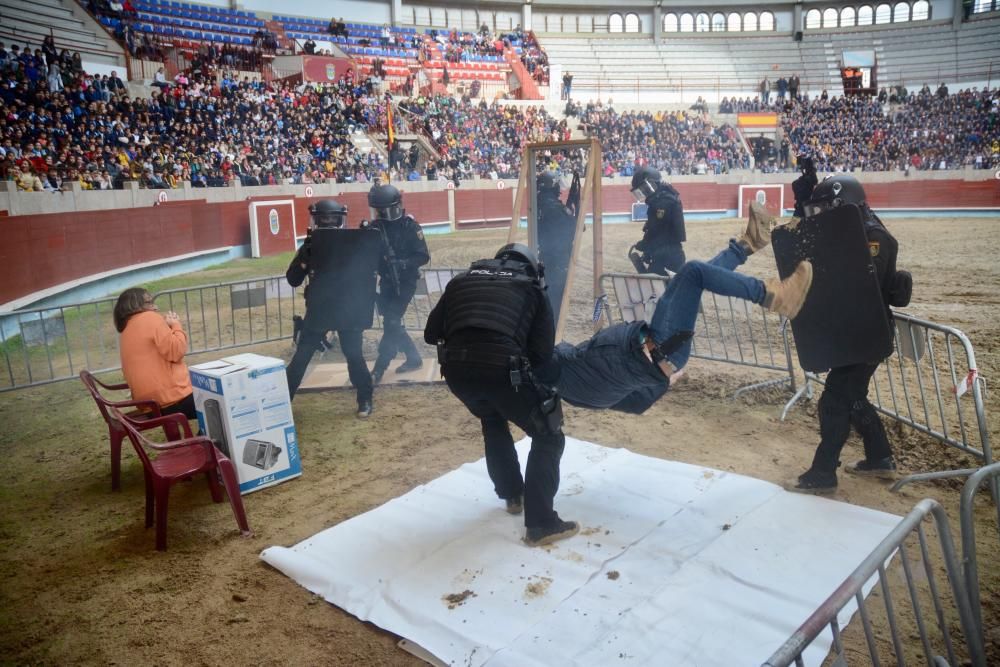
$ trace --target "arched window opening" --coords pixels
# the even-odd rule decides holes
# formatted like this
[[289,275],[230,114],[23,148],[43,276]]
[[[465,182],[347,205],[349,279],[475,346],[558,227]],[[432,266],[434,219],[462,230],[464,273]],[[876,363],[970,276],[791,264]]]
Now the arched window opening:
[[725,15],[721,13],[715,13],[712,17],[712,31],[721,32],[726,30],[726,22]]
[[838,24],[838,11],[834,8],[828,8],[823,11],[822,28],[836,28]]
[[872,25],[873,23],[874,12],[872,7],[867,5],[859,8],[857,16],[857,25],[864,26]]
[[806,13],[805,24],[805,29],[817,29],[821,27],[821,12],[817,9],[811,9]]
[[930,10],[929,2],[925,0],[919,0],[912,5],[912,14],[911,18],[915,21],[920,20],[926,20],[929,18]]
[[881,4],[876,7],[875,14],[875,24],[886,24],[890,23],[892,14],[890,5],[886,4]]
[[893,22],[900,23],[909,21],[910,13],[909,3],[901,2],[895,5],[893,15]]
[[743,17],[743,31],[757,31],[757,14],[748,12]]
[[731,32],[737,32],[741,31],[741,18],[739,14],[734,12],[729,14],[727,20],[727,30]]
[[624,24],[623,17],[619,14],[616,13],[609,16],[609,25],[608,30],[612,33],[621,33],[624,29]]
[[678,19],[677,14],[669,13],[664,16],[663,23],[663,30],[666,32],[678,32]]
[[694,17],[689,13],[683,13],[680,18],[680,32],[693,32],[694,28]]
[[841,11],[840,18],[840,27],[851,27],[855,25],[856,19],[855,9],[852,7],[846,7]]
[[708,32],[710,29],[710,23],[708,14],[701,13],[696,16],[695,22],[695,28],[696,32]]
[[775,31],[775,18],[773,13],[768,11],[760,13],[759,24],[759,29],[762,31]]
[[638,15],[634,13],[630,13],[625,16],[624,25],[624,31],[627,33],[639,33],[641,28],[641,23]]

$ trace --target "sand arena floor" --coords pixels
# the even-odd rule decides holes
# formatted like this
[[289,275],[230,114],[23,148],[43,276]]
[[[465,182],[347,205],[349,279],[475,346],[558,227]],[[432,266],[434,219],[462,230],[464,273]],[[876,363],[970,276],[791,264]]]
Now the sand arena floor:
[[[443,385],[377,389],[373,419],[356,420],[351,392],[303,394],[294,402],[305,474],[302,478],[244,498],[255,537],[240,539],[227,504],[213,505],[201,480],[177,486],[171,496],[169,552],[155,552],[152,532],[143,528],[143,478],[138,459],[125,449],[122,493],[110,493],[107,431],[78,381],[0,394],[0,439],[7,477],[0,487],[0,656],[9,664],[235,665],[241,664],[422,665],[395,646],[397,638],[324,603],[259,561],[258,552],[272,544],[291,545],[322,529],[363,512],[482,455],[481,429]],[[566,432],[592,441],[777,482],[788,482],[807,467],[818,439],[814,402],[796,408],[785,423],[777,419],[788,393],[775,389],[735,401],[728,397],[741,384],[770,377],[749,369],[693,360],[688,379],[641,417],[566,408]],[[888,220],[900,243],[899,266],[912,271],[916,288],[909,312],[962,329],[975,344],[980,371],[990,382],[1000,375],[1000,218]],[[837,499],[904,515],[922,497],[935,497],[948,509],[956,532],[959,483],[914,484],[893,495],[883,483],[841,475]],[[1000,661],[1000,560],[993,509],[984,496],[976,506],[986,630],[994,660]],[[912,431],[890,425],[890,437],[905,471],[964,467],[969,460]],[[429,238],[433,266],[462,266],[502,245],[507,232],[494,230]],[[707,258],[740,226],[736,220],[689,223],[688,257]],[[580,260],[567,338],[576,342],[588,334],[591,309],[589,259]],[[641,235],[637,224],[605,226],[605,269],[629,270],[624,251]],[[766,250],[743,267],[749,273],[763,277],[775,274],[773,256]],[[909,654],[919,653],[911,615],[897,597]],[[987,395],[992,441],[1000,443],[1000,406]],[[291,356],[288,343],[255,347],[262,353]],[[849,645],[864,646],[859,624],[853,624],[845,637]],[[860,442],[852,438],[844,453],[845,462],[861,457]],[[904,581],[897,569],[890,582],[900,591]],[[589,237],[581,255],[589,257]]]

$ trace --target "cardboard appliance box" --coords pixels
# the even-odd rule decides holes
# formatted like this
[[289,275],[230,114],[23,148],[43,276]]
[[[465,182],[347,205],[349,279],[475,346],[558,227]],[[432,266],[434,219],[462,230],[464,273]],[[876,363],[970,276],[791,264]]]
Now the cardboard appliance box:
[[241,493],[246,494],[301,475],[301,465],[287,384],[284,362],[280,359],[250,353],[236,355],[189,367],[199,423],[201,430],[218,443],[219,449],[232,461],[237,472]]

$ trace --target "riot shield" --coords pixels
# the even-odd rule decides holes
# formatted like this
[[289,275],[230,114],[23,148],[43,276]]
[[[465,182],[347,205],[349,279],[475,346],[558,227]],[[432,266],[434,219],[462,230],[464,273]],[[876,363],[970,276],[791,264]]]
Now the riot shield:
[[576,217],[555,195],[545,197],[539,195],[537,207],[538,214],[537,221],[538,258],[544,264],[545,270],[546,292],[553,310],[554,320],[558,323],[571,263],[573,246],[576,236]]
[[779,226],[772,233],[772,243],[780,277],[785,278],[793,272],[800,261],[809,259],[813,266],[813,283],[802,309],[791,324],[800,364],[806,371],[821,372],[837,367],[861,363],[878,363],[892,352],[892,335],[864,231],[861,211],[856,205],[840,207],[792,224]]
[[316,228],[311,232],[310,269],[310,282],[307,302],[306,327],[325,330],[367,329],[372,328],[376,288],[376,274],[382,252],[382,238],[376,231],[365,229]]

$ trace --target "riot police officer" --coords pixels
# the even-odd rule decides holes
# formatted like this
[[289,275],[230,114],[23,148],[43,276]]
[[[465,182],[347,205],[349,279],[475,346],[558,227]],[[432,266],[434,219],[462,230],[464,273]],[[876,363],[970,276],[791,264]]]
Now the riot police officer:
[[678,272],[686,260],[682,245],[686,240],[686,236],[682,204],[677,190],[667,183],[661,182],[661,172],[645,165],[636,170],[632,178],[631,191],[636,201],[644,201],[647,205],[647,222],[643,228],[644,236],[634,247],[644,255],[644,262],[648,267],[649,272],[665,275],[667,271]]
[[576,217],[560,199],[560,184],[557,174],[546,170],[536,179],[537,193],[537,237],[539,253],[539,259],[546,267],[547,294],[553,311],[554,320],[558,323],[561,304],[568,276],[575,233]]
[[[865,459],[847,467],[848,473],[885,478],[894,477],[896,467],[884,427],[874,407],[868,399],[869,382],[880,363],[855,364],[834,368],[829,373],[818,406],[821,442],[816,450],[811,468],[799,477],[797,483],[791,490],[808,493],[831,493],[837,489],[837,468],[840,464],[839,456],[852,427],[861,435],[864,445]],[[829,177],[816,186],[811,197],[802,207],[806,218],[840,206],[855,204],[861,209],[870,253],[888,319],[892,322],[890,306],[904,306],[908,304],[912,287],[912,280],[908,272],[896,270],[898,244],[875,213],[868,207],[863,186],[853,176],[842,174]]]
[[[484,436],[487,469],[498,497],[506,501],[506,510],[512,514],[525,513],[525,542],[533,547],[575,535],[579,529],[578,523],[561,520],[552,505],[559,483],[559,464],[565,444],[559,395],[536,379],[535,371],[552,357],[555,328],[551,308],[544,293],[543,270],[532,251],[524,244],[508,244],[500,249],[494,258],[475,261],[468,271],[452,279],[428,319],[424,334],[425,342],[438,345],[440,363],[449,388],[481,422]],[[508,421],[516,424],[533,440],[523,479]]]
[[421,227],[402,207],[402,193],[393,185],[378,185],[369,191],[368,200],[374,219],[369,225],[381,233],[384,243],[384,254],[379,266],[379,291],[376,304],[383,319],[383,334],[378,347],[378,354],[372,373],[373,382],[379,382],[393,359],[402,351],[407,360],[395,370],[399,373],[420,369],[423,363],[417,348],[406,332],[402,322],[406,310],[414,295],[421,267],[429,262],[430,257]]
[[794,217],[799,218],[805,217],[803,209],[804,204],[811,199],[814,190],[818,182],[816,167],[812,158],[805,155],[801,155],[797,157],[797,164],[802,174],[792,183],[792,188],[795,199]]
[[[310,207],[313,227],[285,273],[287,281],[293,288],[301,285],[308,274],[310,280],[305,292],[306,313],[298,333],[296,350],[286,372],[290,394],[293,398],[315,351],[324,349],[327,331],[336,331],[342,351],[347,361],[349,378],[357,393],[358,418],[368,418],[372,412],[372,381],[362,350],[363,330],[371,326],[375,282],[374,261],[366,275],[352,276],[361,282],[345,290],[343,271],[352,268],[341,263],[337,266],[317,266],[314,250],[317,234],[343,229],[346,221],[347,208],[334,200],[321,200]],[[339,231],[335,234],[345,236],[351,232]]]

